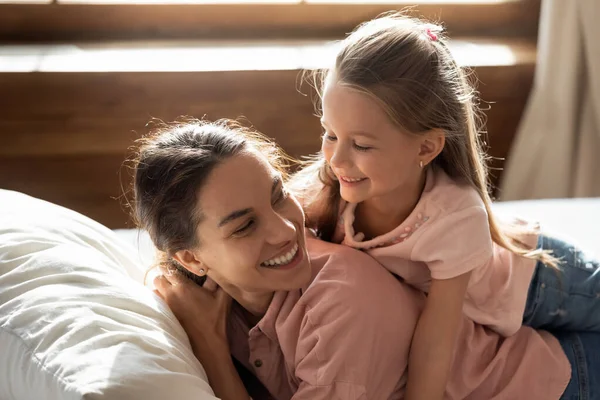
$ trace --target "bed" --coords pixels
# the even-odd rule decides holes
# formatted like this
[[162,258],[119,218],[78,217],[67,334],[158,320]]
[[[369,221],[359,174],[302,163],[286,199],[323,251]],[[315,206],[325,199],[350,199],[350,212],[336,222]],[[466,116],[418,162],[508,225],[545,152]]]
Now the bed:
[[[167,306],[142,284],[144,272],[153,263],[154,249],[147,234],[134,229],[112,230],[74,211],[17,192],[0,190],[0,316],[0,400],[21,400],[39,398],[50,400],[138,399],[159,400],[172,397],[181,400],[215,400],[202,366],[194,356],[185,333]],[[544,229],[553,235],[573,241],[585,250],[600,258],[600,198],[592,199],[546,200],[498,203],[493,206],[499,214],[519,216],[540,221]]]

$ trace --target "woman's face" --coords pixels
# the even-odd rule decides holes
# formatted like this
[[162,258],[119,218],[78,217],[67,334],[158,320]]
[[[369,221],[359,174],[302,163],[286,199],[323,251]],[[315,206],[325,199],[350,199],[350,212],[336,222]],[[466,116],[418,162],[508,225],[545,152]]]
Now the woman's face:
[[208,276],[228,292],[239,291],[243,294],[256,294],[301,288],[307,284],[311,275],[310,265],[306,248],[304,230],[304,215],[299,203],[285,190],[280,173],[271,166],[264,156],[254,151],[247,151],[223,161],[211,173],[198,195],[198,205],[202,217],[197,229],[199,247],[193,253],[207,271]]

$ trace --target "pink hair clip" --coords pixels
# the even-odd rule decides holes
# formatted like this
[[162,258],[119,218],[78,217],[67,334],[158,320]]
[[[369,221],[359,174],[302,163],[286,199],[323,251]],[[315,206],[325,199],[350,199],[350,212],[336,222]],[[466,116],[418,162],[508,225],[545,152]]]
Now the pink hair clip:
[[437,34],[433,32],[431,28],[426,28],[425,31],[428,37],[433,41],[437,41],[438,39],[438,38]]

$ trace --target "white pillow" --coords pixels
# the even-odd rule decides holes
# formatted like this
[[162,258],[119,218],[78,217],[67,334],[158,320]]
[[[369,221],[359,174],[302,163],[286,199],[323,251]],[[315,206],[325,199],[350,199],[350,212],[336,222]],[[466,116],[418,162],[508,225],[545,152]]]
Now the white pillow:
[[133,250],[118,240],[111,230],[73,211],[15,192],[0,190],[0,400],[128,399],[161,400],[171,398],[182,400],[215,399],[203,369],[192,353],[186,334],[163,301],[139,283],[141,271],[131,257]]

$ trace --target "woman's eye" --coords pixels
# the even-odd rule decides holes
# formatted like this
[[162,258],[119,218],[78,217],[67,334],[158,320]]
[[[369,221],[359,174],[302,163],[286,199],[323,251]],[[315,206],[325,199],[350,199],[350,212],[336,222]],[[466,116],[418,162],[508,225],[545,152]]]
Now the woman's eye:
[[289,196],[289,192],[283,188],[282,187],[278,194],[276,199],[275,200],[275,204],[278,204],[286,200]]
[[233,233],[234,237],[236,235],[240,235],[244,233],[254,226],[255,223],[253,219],[251,219],[238,229],[235,231]]
[[325,132],[322,136],[323,140],[333,142],[337,140],[337,137],[334,136]]

